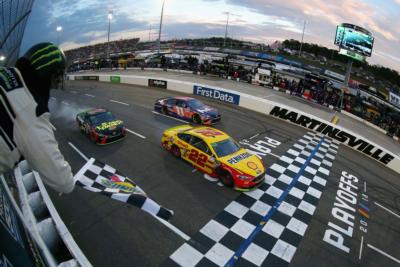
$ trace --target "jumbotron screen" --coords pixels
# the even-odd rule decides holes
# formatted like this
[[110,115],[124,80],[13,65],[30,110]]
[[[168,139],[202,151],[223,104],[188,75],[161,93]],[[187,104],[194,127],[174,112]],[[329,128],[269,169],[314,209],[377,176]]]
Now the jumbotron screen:
[[370,32],[356,25],[342,23],[344,24],[337,26],[335,41],[335,44],[339,46],[340,48],[354,52],[355,52],[363,56],[371,56],[373,47],[374,39]]

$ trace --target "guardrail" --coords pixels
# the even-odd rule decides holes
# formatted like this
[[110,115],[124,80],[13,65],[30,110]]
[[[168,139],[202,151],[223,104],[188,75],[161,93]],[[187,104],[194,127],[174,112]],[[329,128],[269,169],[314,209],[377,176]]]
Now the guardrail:
[[109,82],[118,80],[118,83],[130,84],[144,86],[149,86],[149,80],[156,80],[166,85],[164,89],[187,94],[193,94],[232,104],[286,121],[311,130],[316,131],[328,136],[353,149],[372,159],[377,161],[400,174],[400,157],[372,142],[360,135],[340,126],[335,125],[328,121],[323,120],[315,116],[276,102],[236,91],[218,87],[211,87],[207,85],[170,79],[166,79],[152,76],[120,75],[99,74],[87,75],[81,75],[67,75],[68,79],[73,80],[95,80],[103,82]]
[[16,180],[22,213],[25,226],[35,241],[36,245],[40,247],[44,256],[47,266],[66,266],[70,267],[81,266],[92,266],[78,246],[57,212],[47,192],[38,173],[31,170],[27,162],[23,161],[14,169],[14,175]]

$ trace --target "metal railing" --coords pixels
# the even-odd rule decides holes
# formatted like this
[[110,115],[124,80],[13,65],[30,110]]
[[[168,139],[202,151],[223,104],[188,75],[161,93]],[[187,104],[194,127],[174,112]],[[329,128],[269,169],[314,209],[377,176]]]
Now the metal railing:
[[[38,249],[43,260],[47,266],[73,267],[78,266],[92,266],[86,257],[76,243],[71,234],[62,220],[53,204],[41,179],[39,174],[31,169],[26,161],[21,161],[14,170],[14,174],[19,202],[19,207],[15,200],[12,200],[14,208],[17,214],[23,222],[23,224],[34,244]],[[7,190],[11,200],[14,199],[10,191],[7,186]]]

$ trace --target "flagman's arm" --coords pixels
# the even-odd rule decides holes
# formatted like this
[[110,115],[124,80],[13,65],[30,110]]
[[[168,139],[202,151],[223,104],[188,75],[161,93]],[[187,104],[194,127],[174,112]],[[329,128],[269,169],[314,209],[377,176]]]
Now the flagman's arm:
[[52,127],[49,121],[50,113],[45,113],[38,117],[36,116],[35,112],[32,112],[32,106],[28,105],[25,109],[20,111],[19,116],[16,118],[14,127],[15,130],[14,135],[18,148],[33,169],[40,173],[44,183],[60,193],[69,193],[73,191],[75,185],[74,183],[70,165],[65,160],[58,147],[58,144],[55,138]]

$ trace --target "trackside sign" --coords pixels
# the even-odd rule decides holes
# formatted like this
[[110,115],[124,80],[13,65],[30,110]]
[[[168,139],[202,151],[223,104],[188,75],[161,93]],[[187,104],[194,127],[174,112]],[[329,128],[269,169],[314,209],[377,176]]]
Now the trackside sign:
[[342,143],[359,151],[368,156],[377,160],[386,165],[394,159],[394,156],[390,154],[385,152],[366,141],[360,138],[356,137],[351,134],[324,123],[315,119],[310,118],[305,115],[299,114],[293,111],[282,108],[278,106],[274,106],[269,114],[284,120],[286,120],[309,129],[314,130],[330,137]]
[[235,94],[218,89],[216,89],[194,85],[193,88],[193,94],[213,99],[232,104],[239,105],[240,97],[240,95]]
[[113,83],[120,83],[121,81],[121,80],[120,76],[110,76],[110,82]]
[[151,87],[161,88],[166,89],[167,87],[167,81],[161,80],[152,79],[148,79],[148,86]]

